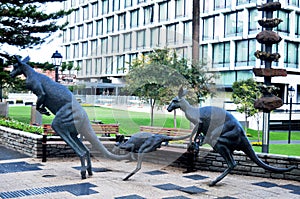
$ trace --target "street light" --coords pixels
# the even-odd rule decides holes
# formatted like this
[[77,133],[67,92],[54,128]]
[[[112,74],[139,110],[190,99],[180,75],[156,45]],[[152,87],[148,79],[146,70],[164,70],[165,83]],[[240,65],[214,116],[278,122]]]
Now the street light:
[[288,140],[288,144],[290,144],[291,138],[291,119],[292,113],[291,115],[292,109],[292,99],[295,93],[295,90],[292,86],[288,88],[288,94],[290,98],[290,104],[289,119],[289,125]]
[[61,64],[62,62],[62,58],[63,58],[61,54],[56,50],[55,54],[54,52],[53,54],[51,58],[52,58],[52,62],[55,67],[56,67],[55,70],[55,81],[58,82],[58,68]]

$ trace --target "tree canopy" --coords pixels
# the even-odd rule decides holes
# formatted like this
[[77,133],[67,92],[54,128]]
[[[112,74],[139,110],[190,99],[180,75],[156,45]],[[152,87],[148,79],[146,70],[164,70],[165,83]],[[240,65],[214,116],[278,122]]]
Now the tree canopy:
[[250,79],[242,80],[234,82],[232,88],[233,88],[232,99],[235,105],[236,103],[237,105],[237,111],[245,114],[245,120],[247,124],[247,118],[252,116],[259,112],[259,110],[254,108],[254,103],[256,99],[260,97],[261,93],[258,86],[256,81],[252,78],[248,78]]
[[[54,32],[65,27],[67,24],[67,22],[60,24],[59,19],[71,13],[72,10],[62,10],[50,13],[46,13],[45,10],[46,9],[45,4],[51,2],[63,2],[60,0],[1,0],[0,5],[0,59],[5,59],[6,63],[0,62],[0,89],[9,86],[15,86],[16,89],[20,82],[10,79],[7,71],[3,69],[8,65],[11,65],[13,62],[13,57],[6,51],[9,46],[19,47],[17,48],[23,49],[35,46],[44,43],[46,38],[50,36]],[[1,95],[0,98],[1,101]]]
[[217,76],[208,72],[207,68],[203,65],[199,63],[195,65],[191,65],[187,59],[183,58],[179,58],[175,50],[167,49],[157,49],[147,55],[143,55],[131,62],[128,73],[126,77],[126,89],[129,94],[135,95],[145,100],[149,100],[151,105],[151,121],[153,121],[153,110],[155,105],[160,106],[170,102],[171,98],[175,96],[178,92],[179,87],[183,86],[192,91],[189,100],[196,104],[200,99],[214,94],[212,87],[214,80]]

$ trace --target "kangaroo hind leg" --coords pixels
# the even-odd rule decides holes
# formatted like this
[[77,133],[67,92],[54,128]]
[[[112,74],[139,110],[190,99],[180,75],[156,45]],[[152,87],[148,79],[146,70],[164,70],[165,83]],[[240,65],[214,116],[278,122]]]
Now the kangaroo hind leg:
[[226,145],[220,144],[218,141],[214,147],[214,148],[225,160],[228,166],[228,168],[219,176],[209,184],[209,186],[213,186],[220,181],[230,173],[234,168],[237,165],[234,159],[233,158],[232,153],[228,148]]
[[83,144],[79,144],[79,142],[74,140],[74,139],[77,135],[77,133],[72,133],[74,132],[70,130],[73,129],[69,126],[64,126],[59,122],[57,122],[56,118],[53,120],[52,127],[56,133],[60,135],[63,140],[70,146],[79,157],[81,162],[81,177],[82,179],[86,179],[86,168],[85,161],[88,154],[85,146],[83,148]]
[[[73,133],[75,134],[71,134],[71,136],[78,146],[79,147],[83,150],[85,151],[85,155],[81,157],[80,158],[81,162],[82,163],[80,164],[85,166],[85,160],[87,164],[87,166],[86,164],[86,169],[88,173],[89,176],[93,175],[92,171],[92,167],[90,155],[90,151],[89,150],[82,142],[78,137],[77,134]],[[85,175],[85,171],[83,170],[81,171],[84,172]]]

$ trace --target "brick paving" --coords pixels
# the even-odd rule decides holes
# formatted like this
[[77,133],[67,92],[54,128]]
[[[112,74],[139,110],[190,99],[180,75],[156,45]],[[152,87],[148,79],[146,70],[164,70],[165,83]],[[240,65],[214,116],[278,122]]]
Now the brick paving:
[[42,198],[65,199],[76,198],[85,199],[89,198],[96,199],[140,199],[144,198],[149,199],[172,199],[207,198],[221,199],[222,198],[232,199],[237,198],[247,199],[262,198],[300,198],[300,182],[238,175],[229,175],[214,187],[209,187],[208,183],[220,174],[219,172],[197,171],[189,174],[184,174],[182,169],[144,162],[141,170],[135,175],[127,181],[122,181],[122,178],[135,168],[137,162],[117,161],[96,157],[92,158],[93,164],[94,175],[85,180],[81,180],[79,169],[80,163],[78,158],[49,158],[47,162],[42,163],[40,159],[30,158],[19,154],[14,156],[13,152],[0,147],[2,160],[0,158],[0,198],[14,198],[27,199]]

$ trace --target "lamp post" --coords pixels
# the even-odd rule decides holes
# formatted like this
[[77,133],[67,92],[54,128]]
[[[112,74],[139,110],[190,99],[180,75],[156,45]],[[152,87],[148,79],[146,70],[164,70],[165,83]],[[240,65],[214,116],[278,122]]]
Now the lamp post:
[[290,144],[291,138],[291,124],[292,108],[292,99],[295,93],[295,90],[292,86],[288,88],[288,94],[290,98],[290,103],[289,118],[289,125],[288,140],[288,144]]
[[51,58],[52,58],[52,62],[55,67],[55,81],[58,82],[58,68],[61,64],[62,62],[62,58],[63,58],[61,54],[56,50],[55,54],[54,52],[53,54]]

